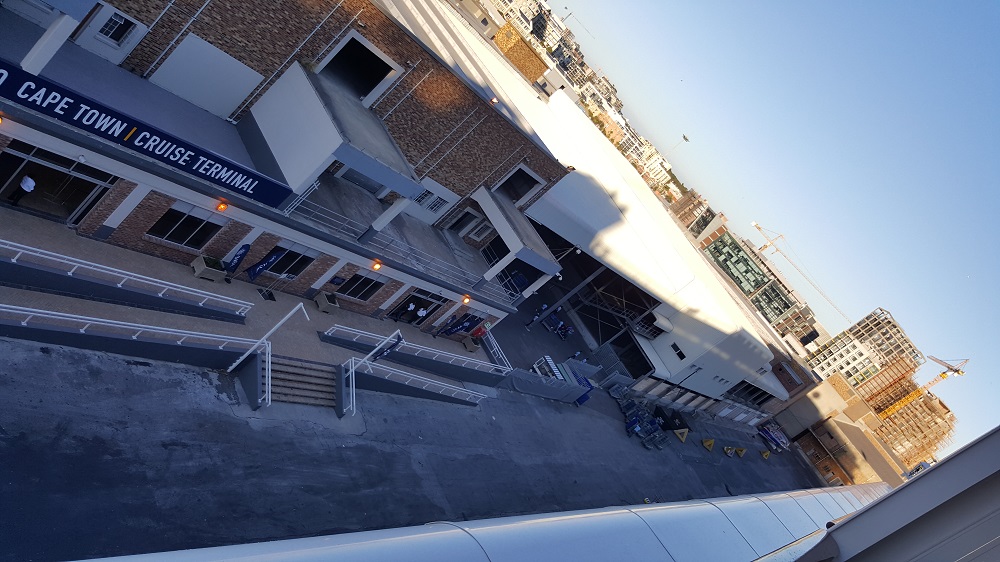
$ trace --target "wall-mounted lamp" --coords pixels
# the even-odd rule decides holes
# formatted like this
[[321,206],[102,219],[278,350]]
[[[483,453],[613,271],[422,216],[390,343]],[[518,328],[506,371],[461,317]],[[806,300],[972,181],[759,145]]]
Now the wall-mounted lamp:
[[228,209],[229,205],[228,203],[224,202],[219,202],[216,207],[217,212],[223,212]]
[[375,259],[372,264],[372,269],[373,271],[377,271],[381,269],[382,267],[382,263],[379,259]]
[[462,296],[462,303],[464,304],[468,304],[472,301],[471,297],[467,294]]
[[495,105],[499,103],[499,101],[497,97],[494,97],[490,99],[490,101],[491,105]]
[[83,155],[81,155],[77,157],[77,161],[81,163],[86,163],[86,157]]

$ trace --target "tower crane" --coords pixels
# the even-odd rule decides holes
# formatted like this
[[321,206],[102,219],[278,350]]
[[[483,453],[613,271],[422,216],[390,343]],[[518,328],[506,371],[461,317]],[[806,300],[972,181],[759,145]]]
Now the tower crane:
[[832,300],[795,262],[776,245],[776,242],[784,238],[784,234],[774,233],[778,235],[773,238],[769,237],[765,230],[755,221],[750,224],[754,227],[764,236],[766,243],[757,250],[761,252],[769,248],[773,248],[778,253],[783,256],[788,263],[821,295],[842,317],[850,323],[851,320]]
[[886,419],[930,390],[929,389],[946,379],[951,375],[961,376],[965,374],[963,367],[968,363],[969,359],[963,359],[954,364],[944,361],[933,356],[927,356],[927,358],[942,366],[946,369],[933,379],[924,385],[905,396],[878,414],[880,419]]

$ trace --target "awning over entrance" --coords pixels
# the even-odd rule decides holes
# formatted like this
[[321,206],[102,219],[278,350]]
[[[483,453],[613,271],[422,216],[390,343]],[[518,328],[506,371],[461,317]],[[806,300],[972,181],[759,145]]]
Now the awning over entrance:
[[471,198],[477,201],[506,245],[517,258],[547,275],[553,275],[560,271],[561,267],[527,217],[514,206],[514,202],[483,187],[481,187],[471,194]]

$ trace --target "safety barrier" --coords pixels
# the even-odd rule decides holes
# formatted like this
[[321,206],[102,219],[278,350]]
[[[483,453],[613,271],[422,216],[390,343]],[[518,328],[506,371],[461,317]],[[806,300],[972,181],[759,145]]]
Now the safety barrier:
[[169,295],[183,297],[195,301],[198,306],[210,305],[216,308],[231,310],[241,316],[245,316],[253,306],[252,303],[134,273],[28,246],[5,240],[0,240],[0,250],[13,254],[8,260],[15,264],[23,258],[30,257],[29,263],[35,264],[64,271],[66,275],[72,277],[78,271],[84,270],[93,277],[110,281],[120,288],[128,284],[130,288],[151,290],[161,297]]

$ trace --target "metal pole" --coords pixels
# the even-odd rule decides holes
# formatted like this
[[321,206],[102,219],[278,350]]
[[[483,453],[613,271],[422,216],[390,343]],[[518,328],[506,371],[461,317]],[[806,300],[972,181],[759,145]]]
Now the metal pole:
[[557,301],[535,320],[534,320],[527,325],[529,329],[540,322],[549,315],[556,312],[554,311],[564,304],[581,289],[591,282],[599,275],[606,270],[606,266],[601,266],[579,284],[571,290],[563,297]]
[[291,310],[270,330],[263,336],[249,349],[227,369],[227,372],[231,372],[244,360],[252,353],[285,323],[296,312],[301,310],[308,321],[309,317],[302,303],[300,302]]

